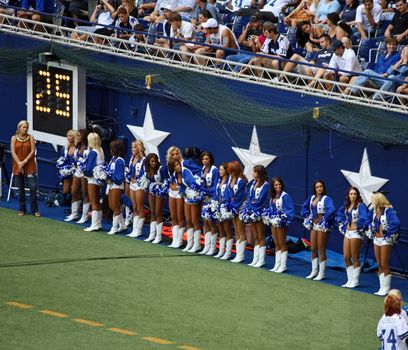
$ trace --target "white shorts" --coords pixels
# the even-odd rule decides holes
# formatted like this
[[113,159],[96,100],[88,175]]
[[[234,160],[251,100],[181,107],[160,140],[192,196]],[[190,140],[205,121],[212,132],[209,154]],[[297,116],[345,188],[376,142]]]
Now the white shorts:
[[374,245],[382,247],[380,246],[390,246],[394,245],[392,243],[387,241],[382,238],[384,237],[378,238],[379,237],[374,237],[374,241],[373,239]]
[[136,182],[132,183],[130,183],[130,190],[135,191],[140,190],[142,189],[138,186]]
[[362,235],[360,235],[360,233],[356,230],[346,230],[345,237],[349,239],[359,239],[363,240],[364,239]]
[[79,178],[83,178],[84,176],[83,172],[81,170],[77,169],[76,168],[74,175],[75,177]]
[[[307,70],[310,68],[312,71],[313,75],[315,75],[318,69],[318,68],[313,66],[302,64],[297,64],[296,69],[295,71],[300,74],[303,75],[307,75]],[[310,63],[305,58],[301,57],[298,62],[301,63]]]
[[87,177],[87,181],[89,185],[90,184],[101,186],[101,182],[93,177]]
[[114,183],[111,183],[107,185],[107,191],[108,191],[112,189],[119,189],[124,190],[124,183],[123,183],[119,185],[118,185]]
[[179,190],[173,190],[169,189],[169,196],[170,198],[181,199],[181,196],[179,194]]
[[313,225],[312,229],[319,232],[324,232],[329,233],[329,230],[325,231],[321,229],[323,228],[319,225],[315,223],[313,223]]

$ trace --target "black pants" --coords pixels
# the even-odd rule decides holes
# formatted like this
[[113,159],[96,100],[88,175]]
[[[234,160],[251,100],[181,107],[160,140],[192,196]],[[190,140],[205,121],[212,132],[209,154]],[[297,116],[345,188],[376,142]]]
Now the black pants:
[[15,175],[17,183],[17,186],[19,191],[20,211],[26,212],[26,201],[25,184],[25,180],[27,180],[30,193],[30,206],[32,214],[38,212],[37,193],[37,175],[35,174],[26,176],[24,175]]

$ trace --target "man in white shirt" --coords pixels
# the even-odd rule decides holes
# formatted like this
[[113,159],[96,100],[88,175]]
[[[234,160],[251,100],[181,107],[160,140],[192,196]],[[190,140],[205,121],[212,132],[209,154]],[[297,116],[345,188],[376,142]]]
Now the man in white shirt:
[[[355,53],[353,49],[349,48],[345,49],[343,42],[340,40],[334,40],[332,43],[332,47],[334,54],[330,60],[328,68],[332,68],[327,70],[324,75],[324,79],[329,80],[334,80],[336,70],[342,70],[336,73],[340,82],[346,84],[348,83],[352,84],[354,80],[358,78],[358,74],[362,72],[361,66]],[[330,90],[332,86],[331,84],[325,85],[326,89]],[[341,87],[342,90],[346,88]]]
[[374,37],[375,32],[380,21],[381,16],[382,12],[382,7],[378,4],[374,4],[372,0],[364,0],[363,4],[358,6],[356,12],[356,17],[355,21],[357,26],[358,34],[357,32],[353,35],[361,36],[361,39],[365,40],[369,37]]
[[[171,26],[170,33],[170,38],[174,38],[181,39],[189,41],[193,40],[195,34],[195,30],[193,25],[189,22],[182,20],[182,16],[177,12],[172,12],[169,16],[169,22]],[[178,48],[185,43],[183,42],[173,41],[173,48]]]

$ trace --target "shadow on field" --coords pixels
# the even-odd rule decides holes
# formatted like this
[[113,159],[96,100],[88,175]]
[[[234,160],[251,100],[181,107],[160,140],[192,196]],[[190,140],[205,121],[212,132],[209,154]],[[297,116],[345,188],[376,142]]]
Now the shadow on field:
[[0,268],[6,268],[26,266],[46,265],[66,263],[71,263],[88,261],[109,260],[137,259],[165,258],[177,258],[184,257],[182,258],[198,257],[198,255],[172,254],[167,255],[165,254],[143,254],[139,255],[121,256],[96,257],[74,258],[58,259],[54,259],[34,261],[11,262],[9,263],[0,263]]

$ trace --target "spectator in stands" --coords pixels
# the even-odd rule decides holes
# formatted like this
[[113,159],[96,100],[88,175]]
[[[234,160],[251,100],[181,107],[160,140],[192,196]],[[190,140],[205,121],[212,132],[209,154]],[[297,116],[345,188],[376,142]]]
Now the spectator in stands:
[[311,13],[310,8],[312,4],[312,0],[302,0],[297,7],[284,18],[284,23],[290,26],[294,29],[296,29],[299,23],[302,22],[310,22],[312,18],[312,14]]
[[195,6],[196,2],[196,0],[177,0],[176,3],[175,7],[173,8],[173,12],[179,12],[183,20],[187,21],[191,21],[191,19],[193,15],[193,10]]
[[388,26],[385,32],[384,37],[395,36],[399,44],[408,44],[408,6],[405,0],[398,0],[395,5],[397,10],[396,10],[391,22]]
[[17,185],[19,190],[19,210],[18,215],[21,216],[25,215],[26,211],[26,200],[25,181],[27,180],[30,191],[30,202],[32,214],[38,217],[41,215],[38,209],[37,196],[37,166],[35,158],[36,148],[35,140],[32,135],[28,134],[29,124],[26,120],[23,120],[18,123],[16,133],[12,136],[10,144],[12,160],[12,172],[17,181]]
[[393,65],[400,59],[400,55],[397,49],[397,43],[396,38],[392,37],[387,37],[385,40],[386,50],[377,60],[374,70],[369,69],[365,69],[362,76],[361,74],[353,83],[354,87],[348,88],[343,92],[346,94],[350,93],[356,95],[360,92],[358,87],[363,86],[368,86],[372,88],[378,89],[382,86],[384,82],[383,78],[387,78],[393,71]]
[[[89,21],[97,24],[93,26],[77,26],[76,30],[79,30],[106,36],[110,36],[114,31],[106,26],[112,25],[113,21],[114,21],[112,15],[115,11],[115,10],[108,0],[101,0],[102,4],[97,5]],[[71,37],[72,39],[81,40],[88,40],[89,34],[84,33],[78,34],[78,32],[72,32]],[[99,44],[103,44],[103,39],[99,37],[94,37],[94,41]]]
[[202,48],[203,48],[203,46],[198,44],[205,42],[208,35],[207,34],[202,26],[202,24],[206,22],[211,16],[210,12],[206,10],[202,10],[199,15],[195,34],[195,41],[197,44],[190,43],[186,43],[180,47],[180,51],[182,52],[182,60],[186,62],[190,62],[192,57],[191,55],[187,55],[183,53],[189,52],[190,53],[194,53],[197,49]]
[[144,20],[152,23],[157,24],[161,23],[165,20],[164,11],[171,11],[175,8],[176,4],[176,0],[158,0],[156,3],[154,10],[150,15],[144,17]]
[[[338,80],[342,83],[349,83],[350,79],[357,75],[358,73],[362,72],[361,66],[355,53],[352,48],[345,48],[344,43],[340,40],[335,40],[332,42],[332,46],[334,54],[331,59],[328,68],[333,68],[324,72],[324,79],[329,80],[334,80],[336,74],[338,76]],[[327,90],[331,89],[331,85],[326,85]],[[339,72],[336,70],[342,70]]]
[[262,10],[264,12],[270,12],[277,18],[279,18],[281,14],[285,14],[283,12],[283,8],[291,2],[291,0],[265,0],[264,3]]
[[[276,70],[280,69],[281,65],[281,60],[278,58],[285,58],[289,59],[293,54],[293,50],[289,41],[286,37],[280,34],[279,33],[276,25],[270,22],[266,22],[263,26],[263,32],[266,38],[266,40],[261,48],[261,52],[274,58],[257,57],[252,59],[248,64],[253,66],[260,67],[271,68]],[[248,72],[249,68],[246,67],[240,72],[244,74]],[[260,76],[263,72],[260,70],[255,70],[256,75]]]
[[329,13],[327,16],[327,24],[328,28],[327,32],[331,39],[331,40],[338,39],[336,40],[341,40],[345,37],[350,37],[352,33],[350,26],[345,23],[341,22],[340,19],[339,15],[336,13]]
[[304,21],[299,23],[298,28],[296,34],[296,39],[297,43],[300,48],[305,48],[308,53],[312,53],[318,50],[319,39],[324,33],[324,29],[321,27],[316,25],[312,25],[308,22]]
[[145,17],[149,15],[154,11],[157,1],[158,0],[139,0],[141,1],[137,1],[137,17],[140,18]]
[[[88,20],[87,12],[88,8],[88,2],[85,0],[74,0],[67,3],[68,7],[66,15],[74,19],[79,19],[81,15],[82,14],[86,14],[85,17]],[[73,28],[77,26],[77,21],[72,21]]]
[[[22,0],[21,5],[22,10],[18,11],[17,14],[18,18],[30,19],[34,21],[41,22],[46,22],[47,20],[45,13],[51,14],[55,12],[55,5],[54,0]],[[34,30],[39,31],[43,31],[38,25],[34,25]],[[19,26],[25,26],[21,22],[19,22]],[[38,12],[33,12],[33,10],[36,11]],[[42,12],[43,14],[37,13]]]
[[327,23],[327,15],[334,12],[339,13],[341,9],[340,6],[339,2],[336,0],[320,0],[319,4],[317,8],[316,15],[314,19],[314,23],[318,23],[323,24]]
[[[291,72],[295,70],[298,74],[305,75],[316,78],[309,83],[310,88],[314,86],[316,79],[321,78],[326,70],[333,54],[333,51],[330,46],[330,38],[327,34],[323,34],[319,39],[320,49],[310,61],[298,54],[294,54],[287,63],[284,67],[282,77],[285,72]],[[316,65],[314,66],[306,65],[297,63],[308,63]]]
[[390,68],[390,75],[388,76],[388,80],[384,80],[384,81],[379,91],[374,94],[373,98],[376,100],[381,100],[385,96],[380,92],[385,91],[390,92],[395,91],[400,84],[397,80],[403,81],[408,75],[408,45],[402,49],[401,57],[392,67],[392,71]]
[[[167,39],[165,38],[164,37],[169,37],[170,37],[171,25],[169,21],[169,18],[172,13],[171,6],[172,5],[165,5],[165,7],[161,8],[162,14],[162,16],[160,16],[161,20],[163,20],[163,36],[165,36],[160,38],[149,36],[148,42],[152,41],[152,42],[156,46],[165,47],[169,47],[169,43]],[[154,23],[149,24],[154,27],[155,29],[157,25],[158,24]],[[149,27],[149,32],[151,35],[151,27]],[[159,17],[156,18],[159,20]]]
[[112,16],[116,19],[117,18],[119,9],[124,8],[126,9],[129,16],[134,18],[138,17],[138,11],[136,7],[134,5],[134,1],[130,0],[121,0],[121,5],[119,5],[117,9],[113,14]]
[[362,40],[366,40],[369,37],[374,37],[377,28],[380,21],[381,15],[383,11],[381,6],[378,3],[374,4],[372,0],[364,0],[363,4],[359,5],[356,12],[356,20],[355,20],[358,31],[352,35],[356,37],[361,37]]
[[[230,61],[242,63],[248,63],[254,56],[249,53],[249,52],[259,52],[262,46],[258,38],[259,35],[262,34],[262,23],[260,17],[257,15],[251,17],[248,23],[243,29],[242,33],[238,39],[242,51],[248,52],[248,53],[239,53],[233,55],[229,55],[226,59]],[[238,72],[240,70],[241,66],[238,65],[234,67],[234,71]]]
[[200,14],[202,10],[206,10],[210,12],[210,17],[208,18],[212,18],[216,19],[219,24],[222,24],[222,20],[219,13],[218,9],[212,4],[210,2],[209,4],[207,0],[196,0],[196,3],[193,12],[191,21],[196,27],[199,23],[199,14]]
[[[189,22],[182,20],[182,16],[177,12],[172,12],[169,16],[169,22],[171,26],[170,33],[170,38],[182,39],[188,41],[192,41],[195,35],[195,29],[191,22]],[[173,48],[178,48],[183,44],[176,41],[173,44]]]
[[343,8],[340,13],[340,20],[344,23],[348,24],[349,25],[353,25],[355,22],[357,8],[359,5],[359,0],[346,0],[345,6]]
[[226,3],[226,5],[222,12],[238,12],[241,8],[250,7],[254,6],[256,3],[256,1],[252,0],[228,0]]
[[[407,77],[404,79],[407,83],[402,84],[402,85],[397,88],[396,93],[406,95],[408,94],[408,77]],[[404,98],[401,103],[406,104],[407,100]]]
[[120,7],[117,12],[117,16],[118,18],[115,23],[115,33],[111,35],[121,39],[129,39],[133,42],[134,35],[131,31],[135,29],[135,25],[139,23],[137,19],[136,18],[129,15],[127,9],[124,7]]
[[[9,1],[10,0],[0,0],[0,14],[10,15],[10,16],[14,15],[14,9],[7,7],[7,6],[11,5]],[[0,18],[0,23],[3,23],[4,18]],[[18,4],[14,4],[15,7]]]
[[[227,49],[233,49],[237,50],[239,46],[238,42],[232,31],[225,25],[219,25],[214,18],[211,18],[201,25],[205,28],[208,34],[206,42],[208,44],[221,47],[219,48],[215,48],[208,46],[203,47],[196,50],[197,55],[202,55],[209,56],[214,55],[218,59],[222,59],[228,55],[230,51]],[[196,60],[197,64],[204,65],[207,63],[207,59],[198,57],[194,59]]]

